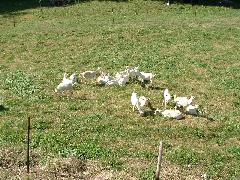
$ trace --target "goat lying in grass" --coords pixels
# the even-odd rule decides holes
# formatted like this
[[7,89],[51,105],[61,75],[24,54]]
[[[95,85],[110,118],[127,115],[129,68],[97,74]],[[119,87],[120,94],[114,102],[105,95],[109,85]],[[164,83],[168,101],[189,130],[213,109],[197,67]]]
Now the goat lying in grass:
[[77,77],[75,73],[73,74],[68,78],[67,77],[67,73],[64,73],[64,76],[62,81],[57,87],[55,90],[55,92],[61,92],[69,90],[72,90],[74,85],[75,85],[77,81]]
[[97,79],[97,84],[102,85],[107,85],[108,83],[109,82],[115,79],[108,74],[110,73],[106,74],[102,73],[101,74]]
[[110,85],[108,86],[114,85],[118,85],[122,86],[127,85],[125,84],[129,82],[129,76],[128,72],[123,71],[121,72],[116,74],[114,79],[112,76],[107,83],[106,81],[106,85]]
[[183,113],[178,110],[172,109],[166,109],[162,111],[158,109],[156,109],[154,113],[155,115],[159,114],[163,116],[163,117],[176,119],[179,120],[183,118],[184,118]]
[[139,71],[139,67],[129,67],[127,66],[125,71],[127,72],[130,78],[134,78],[138,77],[138,76],[140,72]]
[[121,71],[117,73],[116,72],[115,79],[118,83],[118,85],[122,86],[127,85],[125,84],[129,82],[130,75],[130,71],[132,71],[128,69],[128,67],[123,71]]
[[123,76],[117,80],[119,85],[122,86],[127,85],[125,84],[129,82],[129,77],[130,76],[126,75],[124,76]]
[[[130,78],[134,78],[139,77],[143,83],[145,81],[150,81],[152,84],[152,80],[155,75],[152,73],[148,73],[140,72],[138,67],[126,67],[125,70],[121,71],[116,73],[115,77],[111,77],[111,79],[107,80],[106,75],[101,74],[97,79],[98,84],[107,85],[118,85],[123,86],[127,84],[129,82]],[[100,71],[99,72],[99,68],[97,71],[86,71],[82,73],[79,73],[86,79],[91,79],[96,77]],[[110,77],[109,74],[108,76]]]

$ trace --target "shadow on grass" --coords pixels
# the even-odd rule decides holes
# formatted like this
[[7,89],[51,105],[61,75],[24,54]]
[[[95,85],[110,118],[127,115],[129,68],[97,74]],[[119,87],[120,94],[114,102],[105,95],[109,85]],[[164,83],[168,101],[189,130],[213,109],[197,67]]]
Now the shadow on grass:
[[[231,8],[238,9],[240,8],[240,1],[238,0],[169,0],[170,4],[176,4],[174,3],[185,4],[199,5],[208,6],[212,6],[227,7]],[[152,0],[155,1],[162,1],[167,3],[169,1],[167,0]]]
[[149,111],[144,111],[144,114],[143,112],[142,117],[155,116],[154,111],[152,110],[147,110]]
[[[18,11],[26,10],[27,9],[31,9],[43,7],[54,7],[54,5],[49,2],[51,1],[47,0],[2,0],[0,3],[0,15],[3,14],[21,15],[23,14]],[[78,3],[82,3],[92,1],[90,0],[71,0],[71,2],[67,5],[70,5]],[[107,1],[122,2],[126,2],[129,0],[98,0],[101,1]],[[61,6],[65,4],[63,4],[59,3],[55,5],[57,6],[57,5]],[[61,0],[59,0],[60,3]]]
[[0,112],[7,111],[10,109],[8,108],[7,108],[2,105],[0,105]]
[[[49,0],[2,0],[0,4],[0,14],[21,15],[22,13],[18,12],[27,9],[31,9],[43,7],[53,7]],[[221,6],[228,7],[236,9],[240,9],[240,1],[238,0],[170,0],[170,4],[176,3],[183,4],[201,5],[208,6]],[[93,0],[71,0],[70,4],[69,5],[78,3],[82,3],[91,1]],[[124,2],[128,2],[128,0],[98,0],[101,1],[105,1]],[[153,0],[151,1],[157,1],[166,2],[169,0]]]
[[41,6],[42,5],[38,2],[40,1],[34,0],[21,0],[23,1],[15,0],[3,0],[2,2],[1,0],[0,7],[0,14],[11,14],[13,13],[15,15],[19,15],[23,14],[19,12],[19,11],[27,9],[36,8]]

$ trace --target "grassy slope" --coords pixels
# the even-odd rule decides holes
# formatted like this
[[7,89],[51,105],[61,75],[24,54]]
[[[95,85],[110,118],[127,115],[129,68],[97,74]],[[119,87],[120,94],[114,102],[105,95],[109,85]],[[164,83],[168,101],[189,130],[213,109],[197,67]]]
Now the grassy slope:
[[[178,169],[176,173],[181,177],[198,178],[197,174],[205,172],[213,179],[233,179],[239,177],[240,151],[239,131],[240,93],[239,51],[240,47],[240,12],[236,10],[216,7],[197,7],[178,5],[166,7],[160,2],[134,2],[89,2],[66,7],[28,9],[11,15],[7,14],[0,15],[0,66],[1,78],[0,91],[9,110],[0,112],[0,145],[3,150],[7,148],[22,151],[25,141],[26,117],[31,115],[33,128],[31,146],[33,152],[42,156],[35,159],[40,164],[54,157],[67,157],[72,156],[98,160],[118,171],[122,170],[138,178],[147,179],[152,177],[156,162],[156,156],[159,140],[164,140],[166,144],[164,160],[168,164],[164,171],[167,178],[174,176],[166,169]],[[99,87],[92,85],[79,84],[72,97],[63,96],[57,97],[52,91],[62,77],[63,72],[80,72],[90,68],[103,67],[106,71],[114,73],[128,65],[139,65],[143,71],[151,71],[156,73],[156,86],[169,88],[178,95],[196,95],[198,104],[202,105],[209,114],[216,121],[210,121],[206,119],[188,117],[182,121],[166,120],[160,117],[140,117],[131,111],[129,100],[132,89],[144,95],[151,97],[155,106],[161,106],[161,90],[150,90],[142,89],[138,84],[131,84],[125,87]],[[30,79],[28,84],[22,81],[21,77]],[[36,90],[28,99],[24,95]],[[20,81],[11,81],[14,74]],[[139,172],[135,171],[138,167],[131,164],[138,164]],[[9,83],[4,82],[6,78],[10,79]],[[1,158],[2,163],[7,158]],[[13,28],[13,21],[17,22]],[[21,153],[22,159],[25,155]],[[23,89],[19,94],[19,89]]]

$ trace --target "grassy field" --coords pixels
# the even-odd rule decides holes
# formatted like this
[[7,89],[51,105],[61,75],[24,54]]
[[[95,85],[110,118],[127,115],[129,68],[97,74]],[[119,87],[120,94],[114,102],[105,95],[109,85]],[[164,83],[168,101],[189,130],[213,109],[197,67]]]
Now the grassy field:
[[[31,144],[31,175],[33,179],[78,179],[82,177],[86,179],[105,177],[111,179],[152,179],[156,168],[159,141],[163,140],[165,144],[162,173],[163,179],[202,179],[201,174],[206,173],[209,179],[229,179],[234,180],[240,178],[240,28],[240,11],[236,9],[210,6],[197,6],[173,4],[167,8],[162,1],[132,1],[126,2],[93,1],[62,7],[36,7],[0,13],[0,101],[5,108],[0,109],[0,179],[20,179],[25,177],[27,116],[32,118]],[[78,84],[72,95],[64,94],[58,97],[53,90],[61,80],[64,72],[81,72],[99,67],[112,74],[124,69],[126,66],[139,66],[142,71],[147,71],[156,73],[155,89],[149,90],[135,83],[131,83],[124,87],[100,87],[91,82]],[[168,87],[172,93],[179,95],[195,95],[197,104],[201,105],[212,121],[205,118],[188,116],[182,121],[165,119],[159,116],[141,117],[131,111],[130,98],[133,88],[140,94],[151,98],[155,107],[162,108],[162,89]]]

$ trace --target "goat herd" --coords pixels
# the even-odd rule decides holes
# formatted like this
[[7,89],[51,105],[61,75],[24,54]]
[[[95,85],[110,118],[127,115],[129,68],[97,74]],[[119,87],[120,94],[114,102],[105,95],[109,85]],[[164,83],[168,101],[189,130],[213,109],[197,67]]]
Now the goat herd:
[[[163,92],[163,98],[164,110],[157,109],[153,108],[151,104],[150,99],[143,96],[138,97],[137,93],[133,92],[131,96],[131,102],[133,109],[133,111],[137,110],[142,116],[145,114],[145,109],[146,107],[150,108],[154,115],[161,115],[164,117],[176,119],[180,119],[184,118],[184,114],[188,114],[198,116],[200,112],[198,105],[193,105],[194,96],[189,97],[183,97],[171,96],[169,90],[166,88]],[[124,70],[116,73],[115,76],[112,76],[108,73],[103,73],[99,67],[96,71],[87,71],[80,73],[80,74],[84,80],[91,79],[96,80],[97,84],[105,86],[119,85],[122,86],[126,85],[130,79],[134,79],[139,81],[143,84],[148,83],[152,85],[155,74],[151,73],[141,72],[138,67],[129,67],[127,66]],[[74,72],[69,78],[65,72],[61,83],[56,87],[55,92],[57,93],[72,90],[74,86],[77,82],[77,76]],[[167,109],[167,106],[171,106],[170,109]]]

